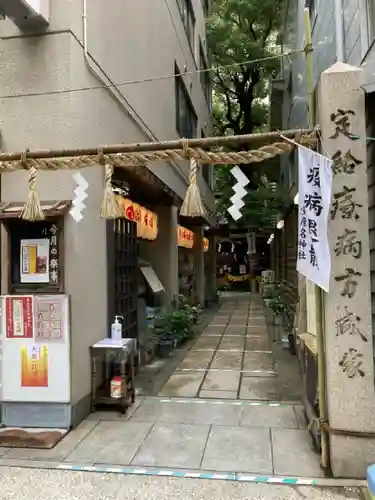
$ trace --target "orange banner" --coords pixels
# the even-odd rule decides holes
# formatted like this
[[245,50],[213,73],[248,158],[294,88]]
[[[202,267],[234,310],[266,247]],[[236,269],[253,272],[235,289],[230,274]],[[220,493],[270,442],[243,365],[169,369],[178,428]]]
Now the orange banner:
[[[194,232],[182,226],[178,226],[178,246],[190,249],[192,249],[194,245],[195,236]],[[208,251],[209,246],[209,242],[208,238],[203,238],[203,242],[204,252]]]
[[177,243],[179,247],[182,247],[190,249],[193,248],[194,242],[194,234],[192,231],[181,226],[178,226],[177,230],[178,232],[177,239]]
[[21,387],[48,387],[48,349],[46,345],[42,346],[25,346],[21,347]]
[[124,214],[124,217],[128,219],[137,223],[137,237],[140,238],[150,240],[154,240],[157,238],[158,230],[158,219],[157,214],[149,210],[126,198],[120,197],[122,196],[117,196],[117,200]]

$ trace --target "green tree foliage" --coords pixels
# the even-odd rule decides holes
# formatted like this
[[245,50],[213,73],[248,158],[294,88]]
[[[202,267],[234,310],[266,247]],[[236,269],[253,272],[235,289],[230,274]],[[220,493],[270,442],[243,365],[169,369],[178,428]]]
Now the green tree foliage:
[[[275,42],[281,17],[281,8],[282,0],[213,0],[211,10],[207,25],[208,42],[212,55],[212,65],[217,68],[213,73],[214,93],[214,109],[215,125],[220,134],[232,133],[236,135],[251,134],[259,127],[263,127],[267,120],[267,106],[263,101],[267,96],[270,77],[278,70],[279,64],[278,59],[264,59],[277,54],[277,48]],[[245,62],[262,59],[259,63],[247,63]],[[233,67],[233,63],[244,63]]]
[[[209,19],[207,23],[208,43],[212,54],[213,76],[213,112],[215,132],[218,135],[238,135],[249,134],[267,129],[268,109],[267,99],[270,79],[278,70],[280,61],[276,58],[264,59],[277,54],[276,37],[281,19],[281,10],[282,0],[213,0]],[[265,163],[258,168],[253,165],[242,167],[251,181],[248,194],[245,200],[244,216],[240,224],[270,227],[272,218],[288,203],[286,193],[275,192],[273,184],[270,188],[269,181],[272,177],[272,169],[264,176]],[[230,173],[231,166],[215,166],[218,215],[224,215],[230,203],[229,199],[232,194],[233,179]],[[255,63],[247,62],[263,59]]]

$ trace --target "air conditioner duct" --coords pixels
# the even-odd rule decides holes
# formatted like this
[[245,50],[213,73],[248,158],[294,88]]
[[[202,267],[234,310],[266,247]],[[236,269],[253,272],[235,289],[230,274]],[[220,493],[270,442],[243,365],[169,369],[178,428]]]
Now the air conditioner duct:
[[50,10],[50,0],[0,0],[0,13],[12,20],[21,30],[32,27],[42,26],[46,26],[49,24]]

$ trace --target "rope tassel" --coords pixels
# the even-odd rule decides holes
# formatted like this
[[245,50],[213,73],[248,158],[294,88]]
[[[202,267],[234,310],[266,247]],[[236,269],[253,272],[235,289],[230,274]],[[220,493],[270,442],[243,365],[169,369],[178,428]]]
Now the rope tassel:
[[190,164],[189,185],[180,211],[180,215],[188,217],[204,217],[206,213],[204,206],[202,202],[200,193],[199,188],[197,182],[197,174],[199,167],[197,161],[191,157],[190,160]]
[[124,216],[118,203],[111,183],[113,171],[113,167],[107,163],[105,166],[105,184],[103,200],[101,205],[100,216],[101,218],[110,219],[116,219]]
[[[36,172],[37,172],[35,167],[31,167],[29,173],[29,178],[28,185],[29,191],[28,198],[19,217],[25,220],[32,221],[44,220],[45,216],[41,206],[38,194],[36,188]],[[24,155],[21,161],[24,167],[27,163],[26,155]]]

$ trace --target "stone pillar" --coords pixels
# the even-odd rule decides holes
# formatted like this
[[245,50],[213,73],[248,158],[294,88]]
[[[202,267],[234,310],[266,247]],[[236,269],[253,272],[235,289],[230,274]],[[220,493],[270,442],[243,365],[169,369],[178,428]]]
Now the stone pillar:
[[209,246],[208,250],[205,254],[206,268],[207,269],[206,284],[207,295],[208,299],[212,301],[215,300],[217,287],[216,280],[216,238],[214,234],[210,234],[208,238],[209,242]]
[[205,280],[204,257],[204,247],[203,243],[204,231],[203,226],[201,226],[195,230],[194,245],[193,252],[194,250],[194,259],[195,281],[195,296],[198,304],[204,307],[205,297]]
[[329,228],[332,263],[330,290],[324,297],[325,340],[326,356],[326,376],[330,438],[331,465],[334,476],[347,477],[365,477],[366,466],[375,462],[375,440],[366,438],[362,433],[375,433],[375,406],[373,344],[371,321],[369,235],[366,150],[365,97],[361,87],[361,70],[342,63],[337,63],[320,75],[318,107],[322,138],[322,152],[329,151],[334,161],[333,195]]
[[165,293],[163,299],[163,305],[168,307],[172,301],[178,294],[178,254],[177,239],[178,211],[177,207],[171,206],[160,206],[155,210],[158,216],[158,235],[156,239],[150,247],[149,261],[153,266],[160,280],[165,288]]

